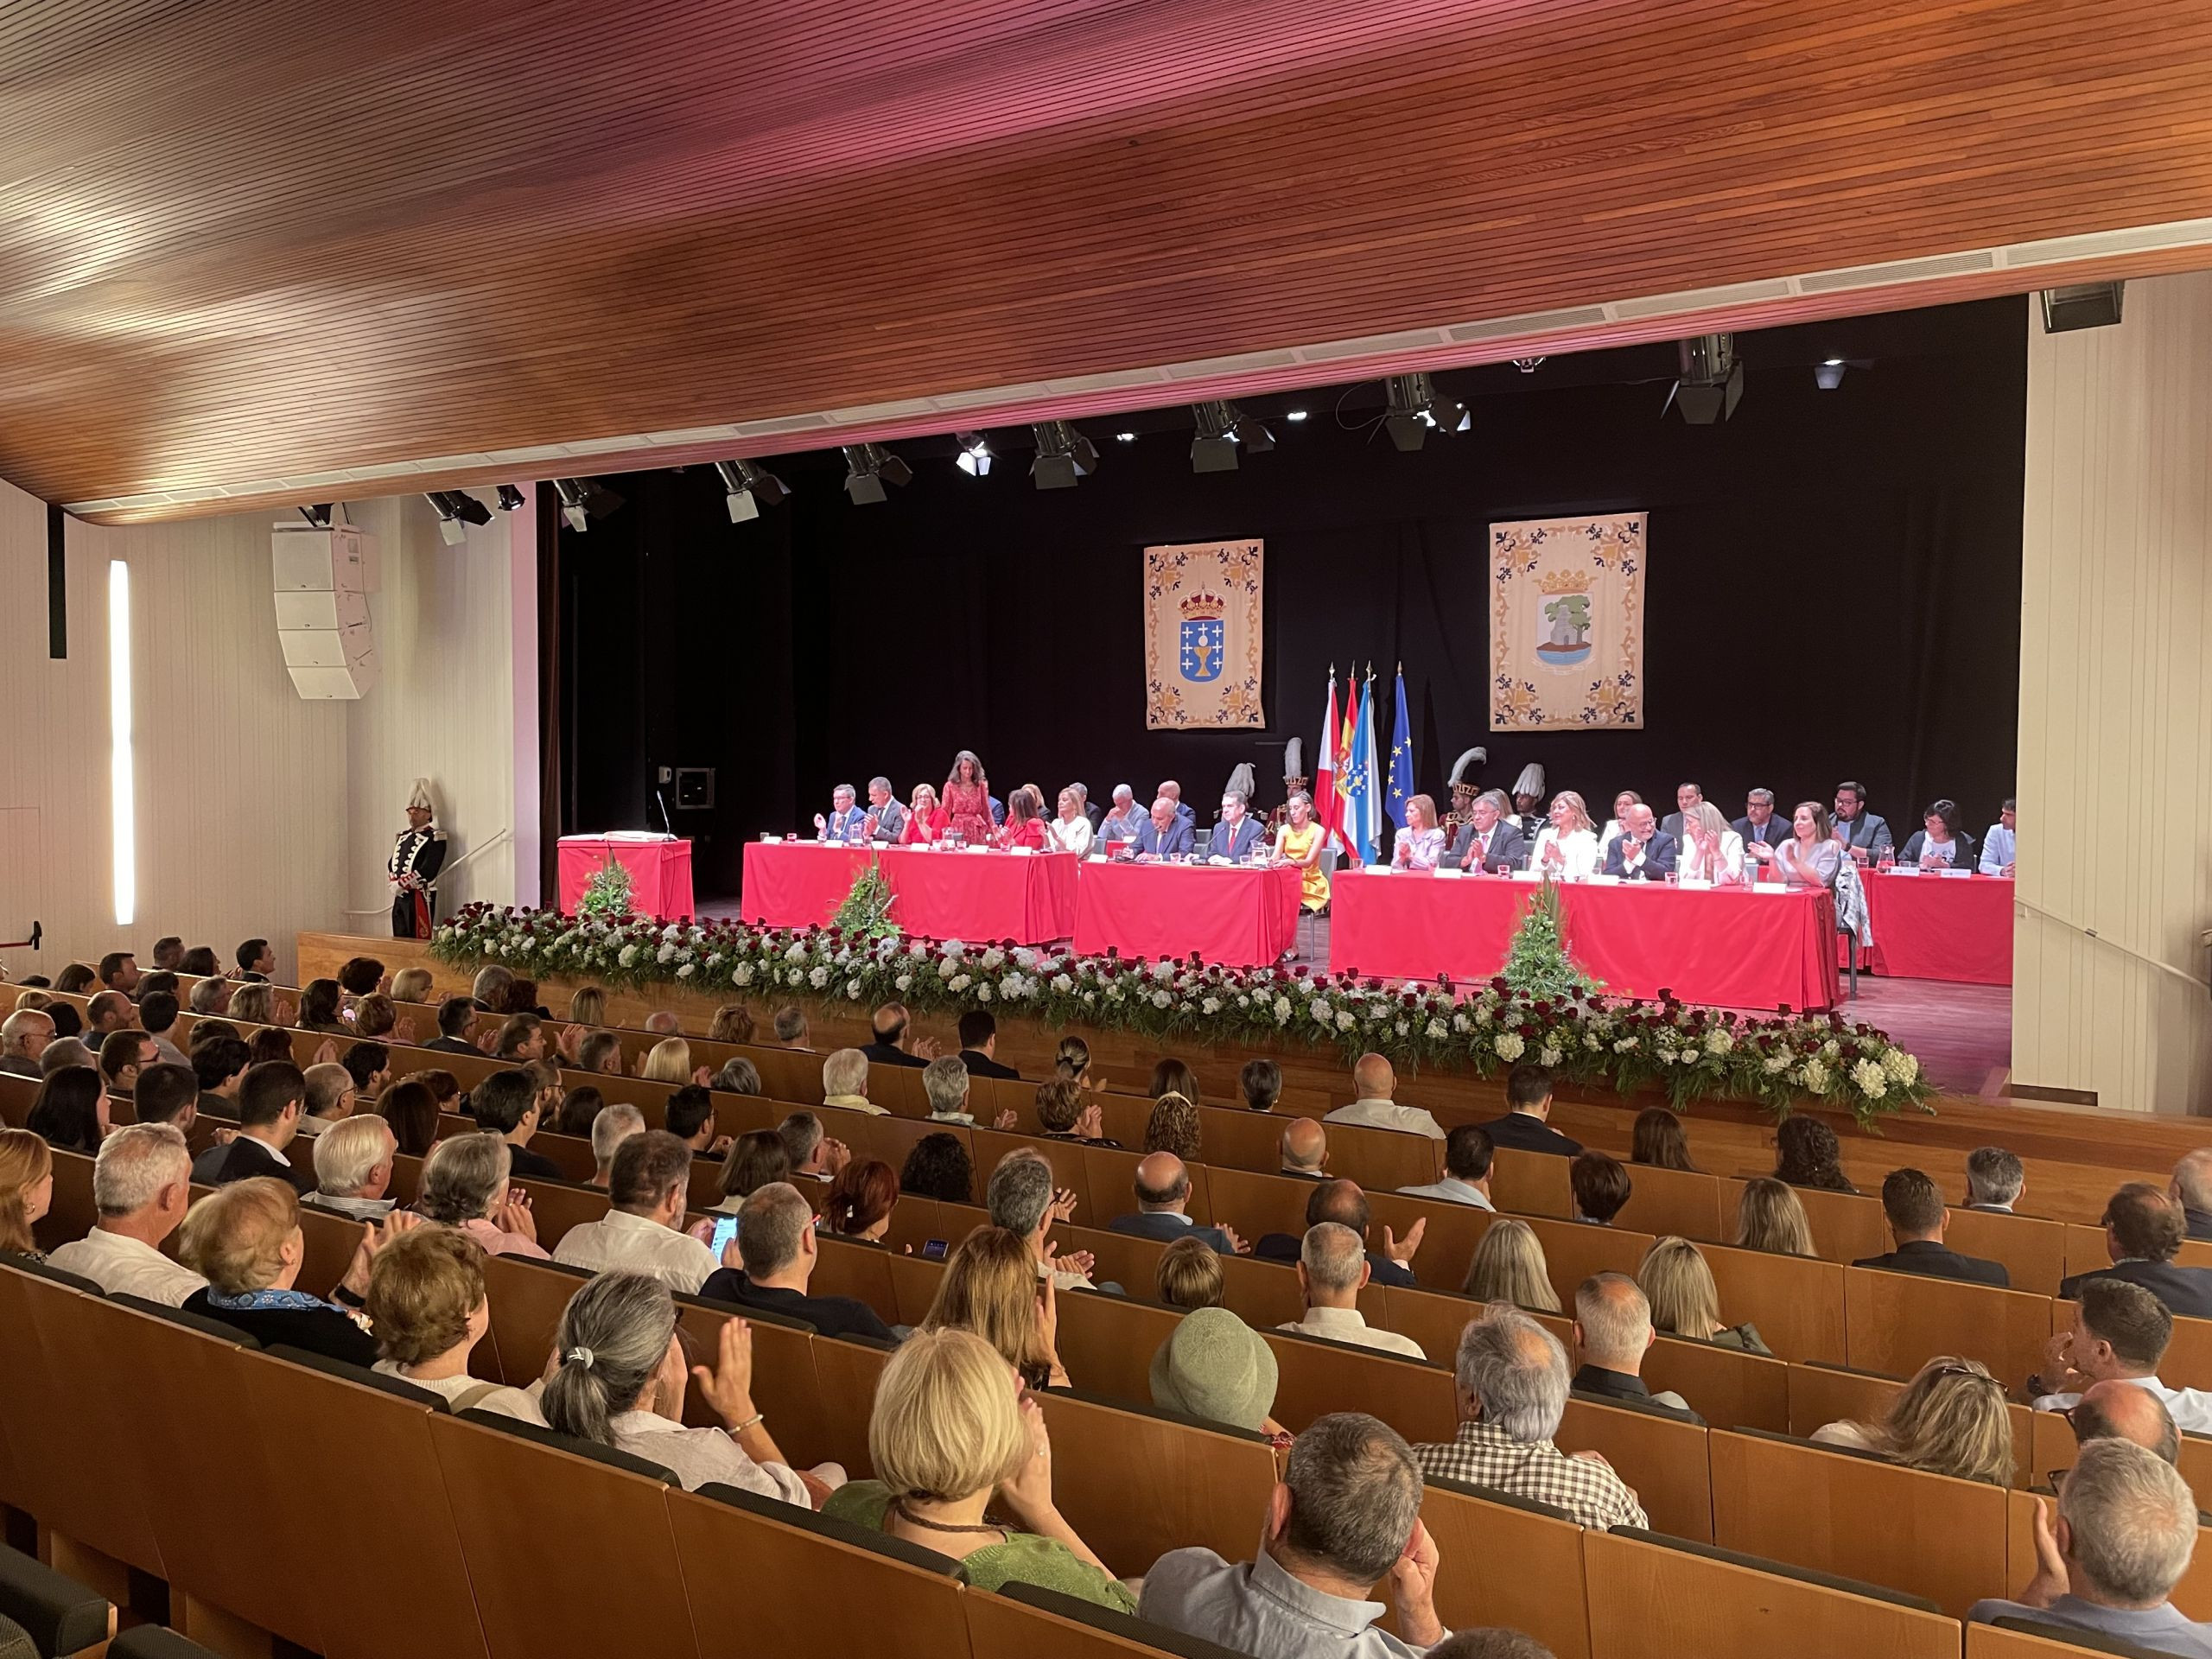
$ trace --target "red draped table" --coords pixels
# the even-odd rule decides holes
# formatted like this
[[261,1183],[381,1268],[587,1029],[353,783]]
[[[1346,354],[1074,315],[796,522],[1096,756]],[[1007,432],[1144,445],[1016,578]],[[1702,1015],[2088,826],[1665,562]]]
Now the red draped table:
[[[1685,889],[1635,881],[1616,885],[1568,883],[1560,887],[1568,949],[1575,963],[1616,995],[1651,997],[1664,988],[1685,1001],[1740,1008],[1826,1009],[1838,996],[1834,902],[1825,891]],[[1389,978],[1484,980],[1500,971],[1516,922],[1538,892],[1538,884],[1503,879],[1340,870],[1332,881],[1331,969]]]
[[692,843],[689,839],[565,836],[558,840],[558,901],[561,911],[573,915],[592,875],[603,867],[610,857],[630,874],[632,883],[632,903],[640,914],[671,919],[693,915]]
[[[936,851],[882,848],[876,855],[894,898],[890,916],[906,934],[925,938],[1044,944],[1071,937],[1075,925],[1077,860],[1073,855]],[[784,927],[821,925],[830,923],[870,857],[868,849],[809,842],[753,842],[745,849],[740,916],[749,924]]]
[[1294,867],[1268,868],[1148,864],[1093,860],[1084,863],[1077,885],[1074,945],[1080,954],[1103,955],[1110,947],[1125,957],[1185,957],[1195,951],[1208,964],[1249,968],[1276,964],[1296,944],[1300,872]]
[[1860,969],[1884,976],[2007,986],[2013,982],[2013,880],[1993,876],[1897,875],[1864,872],[1872,946],[1860,953]]

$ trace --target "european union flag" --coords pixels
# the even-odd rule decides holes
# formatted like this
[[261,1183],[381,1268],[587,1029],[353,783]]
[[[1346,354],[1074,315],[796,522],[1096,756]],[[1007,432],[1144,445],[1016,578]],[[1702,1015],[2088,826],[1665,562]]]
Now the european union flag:
[[1407,827],[1406,802],[1415,793],[1413,740],[1402,664],[1397,673],[1395,715],[1389,769],[1389,808],[1391,818],[1401,828]]

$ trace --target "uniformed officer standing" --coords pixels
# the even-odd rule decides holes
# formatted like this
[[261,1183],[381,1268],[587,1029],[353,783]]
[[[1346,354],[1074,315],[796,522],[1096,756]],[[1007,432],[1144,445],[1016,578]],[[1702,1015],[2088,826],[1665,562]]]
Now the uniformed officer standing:
[[406,806],[409,828],[399,833],[387,865],[388,878],[393,889],[392,921],[394,938],[429,939],[435,918],[435,881],[447,852],[446,835],[432,824],[434,814],[428,779],[416,779]]

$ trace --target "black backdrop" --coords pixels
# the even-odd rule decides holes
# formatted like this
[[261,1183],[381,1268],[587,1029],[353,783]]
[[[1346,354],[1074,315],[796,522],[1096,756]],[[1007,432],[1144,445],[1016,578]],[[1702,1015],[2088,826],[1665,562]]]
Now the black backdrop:
[[[836,781],[941,782],[957,748],[977,749],[1000,795],[1018,784],[1151,786],[1175,776],[1203,811],[1237,760],[1253,761],[1266,805],[1278,798],[1281,742],[1297,734],[1311,766],[1331,664],[1375,662],[1376,702],[1387,723],[1392,666],[1404,661],[1421,786],[1435,795],[1461,748],[1487,746],[1484,782],[1506,786],[1530,759],[1603,813],[1621,786],[1665,802],[1689,778],[1734,814],[1754,784],[1790,804],[1858,776],[1904,836],[1931,797],[1954,795],[1977,836],[2012,789],[2016,742],[2025,380],[2025,302],[2008,300],[1744,336],[1747,391],[1733,420],[1706,429],[1658,416],[1674,356],[1665,345],[1558,361],[1526,378],[1504,366],[1442,377],[1474,409],[1475,429],[1405,455],[1370,429],[1376,389],[1262,400],[1279,446],[1230,474],[1192,474],[1186,414],[1083,423],[1103,452],[1100,472],[1071,492],[1033,488],[1026,433],[998,433],[1000,463],[983,480],[956,470],[948,444],[900,443],[917,476],[881,506],[851,506],[835,453],[778,459],[791,501],[733,527],[711,469],[608,478],[626,505],[581,534],[560,533],[562,832],[660,825],[652,783],[659,766],[717,768],[715,808],[674,814],[677,831],[695,836],[698,893],[734,893],[743,839],[810,823]],[[1488,731],[1484,542],[1490,521],[1625,509],[1649,512],[1645,728],[1639,731],[1503,735]],[[1141,548],[1223,536],[1266,540],[1266,732],[1163,733],[1143,728]],[[1817,391],[1808,365],[1830,353],[1854,359],[1840,389]]]

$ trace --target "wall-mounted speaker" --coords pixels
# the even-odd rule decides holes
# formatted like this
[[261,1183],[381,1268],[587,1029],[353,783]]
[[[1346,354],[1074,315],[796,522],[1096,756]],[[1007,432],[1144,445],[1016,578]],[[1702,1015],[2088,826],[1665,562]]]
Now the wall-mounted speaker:
[[375,538],[348,524],[323,527],[279,523],[272,534],[272,582],[277,626],[285,665],[303,700],[357,700],[373,688],[381,676],[367,595],[378,590],[380,573]]

